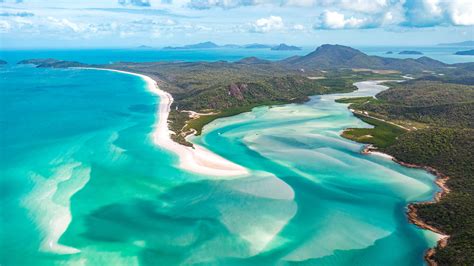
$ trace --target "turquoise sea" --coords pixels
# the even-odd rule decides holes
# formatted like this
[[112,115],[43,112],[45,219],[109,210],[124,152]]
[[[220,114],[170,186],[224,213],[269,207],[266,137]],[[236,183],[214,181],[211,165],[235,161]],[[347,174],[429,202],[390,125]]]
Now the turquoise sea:
[[[421,170],[404,168],[381,156],[360,154],[363,145],[339,137],[340,132],[347,127],[368,126],[351,114],[346,105],[335,103],[333,99],[350,94],[315,96],[306,104],[256,108],[251,112],[216,121],[206,127],[201,137],[195,137],[193,141],[224,157],[249,169],[250,175],[236,178],[223,178],[198,175],[179,169],[177,156],[154,145],[151,138],[159,98],[149,92],[139,77],[120,73],[92,70],[64,69],[39,69],[29,66],[10,64],[0,68],[0,123],[1,127],[0,178],[0,265],[175,265],[179,264],[226,265],[424,265],[423,252],[436,243],[437,235],[410,224],[405,215],[408,202],[430,200],[437,190],[433,176]],[[109,62],[123,60],[112,53],[82,51],[83,61],[78,54],[65,53],[66,57],[89,63],[98,54]],[[349,95],[372,95],[383,88],[364,82],[360,90]],[[2,52],[3,57],[22,59],[32,58],[33,51],[25,52]],[[189,60],[207,56],[196,52]],[[233,54],[221,59],[232,60]],[[55,52],[45,54],[52,58]]]

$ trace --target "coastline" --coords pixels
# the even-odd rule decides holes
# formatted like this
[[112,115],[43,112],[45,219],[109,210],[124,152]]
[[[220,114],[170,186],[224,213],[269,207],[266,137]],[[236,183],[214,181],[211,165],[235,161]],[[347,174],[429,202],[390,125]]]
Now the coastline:
[[148,90],[155,95],[159,96],[159,102],[157,110],[157,119],[154,125],[154,130],[152,133],[152,137],[154,144],[163,148],[177,155],[179,159],[179,168],[196,173],[210,176],[225,177],[233,177],[246,175],[250,172],[245,168],[230,161],[214,153],[199,145],[193,144],[194,148],[179,144],[171,139],[173,132],[169,130],[168,122],[168,118],[173,98],[170,94],[162,90],[158,87],[157,82],[150,77],[145,75],[136,73],[119,70],[102,68],[97,68],[79,67],[75,69],[86,69],[108,71],[132,75],[140,77],[146,82]]
[[[401,165],[405,167],[423,169],[428,172],[436,176],[435,184],[441,189],[437,192],[432,200],[423,202],[413,203],[409,204],[407,208],[408,209],[407,214],[409,221],[421,228],[434,232],[440,235],[440,238],[437,242],[437,248],[442,248],[446,246],[448,242],[450,236],[433,226],[428,224],[422,219],[418,216],[417,211],[417,206],[437,203],[445,196],[450,193],[450,189],[447,187],[446,183],[449,179],[449,177],[444,175],[434,168],[428,166],[406,163],[395,158],[393,158],[393,162],[394,161]],[[428,249],[425,253],[425,259],[430,266],[438,266],[438,264],[433,258],[436,253],[436,248],[434,247]]]
[[[433,167],[408,163],[404,162],[389,154],[379,151],[376,146],[367,143],[361,151],[361,154],[368,155],[373,155],[389,159],[404,167],[422,169],[436,176],[434,183],[440,188],[440,191],[436,192],[432,200],[421,202],[413,202],[408,204],[406,214],[409,221],[413,224],[423,229],[432,231],[440,236],[436,246],[426,250],[424,257],[429,266],[438,266],[438,263],[433,258],[436,253],[436,248],[442,248],[446,246],[450,236],[435,227],[428,224],[417,215],[417,206],[437,203],[451,191],[446,184],[449,179],[449,177],[443,174]],[[349,109],[354,115],[356,110]],[[408,79],[414,79],[410,77],[403,76]],[[376,83],[378,84],[384,82],[383,80]]]
[[389,154],[378,151],[373,145],[369,144],[364,147],[364,149],[360,152],[365,155],[374,155],[387,158],[405,167],[410,168],[422,169],[436,176],[436,180],[434,182],[441,190],[435,193],[433,200],[421,202],[416,202],[410,203],[407,207],[407,212],[406,212],[408,220],[413,224],[423,229],[431,231],[441,236],[437,242],[437,246],[426,250],[424,257],[429,266],[438,266],[438,263],[433,258],[436,253],[436,248],[442,248],[446,246],[450,236],[435,227],[428,224],[417,215],[417,206],[437,203],[445,196],[451,192],[446,183],[449,179],[449,177],[443,174],[434,168],[427,166],[408,163],[402,161]]

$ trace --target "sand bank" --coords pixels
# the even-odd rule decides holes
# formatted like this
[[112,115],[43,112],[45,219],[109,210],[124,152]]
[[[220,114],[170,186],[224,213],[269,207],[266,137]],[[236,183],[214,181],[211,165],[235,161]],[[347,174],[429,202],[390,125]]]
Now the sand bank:
[[247,169],[228,160],[212,152],[201,146],[194,144],[194,148],[181,145],[173,141],[170,136],[171,132],[168,127],[168,117],[173,98],[170,94],[160,89],[155,80],[145,75],[113,69],[89,68],[81,68],[84,69],[90,69],[110,71],[133,75],[140,77],[147,83],[147,88],[153,93],[160,97],[159,105],[157,109],[158,114],[158,118],[154,126],[154,130],[152,133],[152,137],[155,144],[178,155],[179,159],[179,167],[185,170],[200,174],[214,176],[224,177],[245,175],[248,174]]

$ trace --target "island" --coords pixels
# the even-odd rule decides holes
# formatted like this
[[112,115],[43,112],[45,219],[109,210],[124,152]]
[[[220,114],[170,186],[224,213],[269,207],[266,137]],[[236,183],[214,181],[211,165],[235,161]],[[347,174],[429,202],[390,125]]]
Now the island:
[[165,49],[210,49],[219,48],[220,46],[212,42],[208,41],[207,42],[197,43],[198,44],[193,44],[182,46],[177,47],[169,46],[162,48]]
[[280,51],[288,51],[297,50],[301,50],[301,48],[296,46],[290,46],[283,43],[280,44],[280,45],[272,47],[271,50]]
[[421,55],[424,53],[417,51],[405,50],[407,51],[403,51],[399,52],[399,54],[404,55]]
[[243,48],[239,45],[235,44],[226,44],[220,47],[226,48],[230,48],[234,49]]
[[0,60],[0,65],[4,65],[9,63],[8,62],[3,60]]
[[18,64],[28,64],[35,65],[40,68],[59,68],[78,67],[85,67],[89,66],[89,65],[74,61],[67,61],[59,60],[51,58],[48,58],[44,59],[28,59],[19,61]]
[[473,47],[474,45],[474,41],[470,40],[466,41],[453,43],[445,43],[437,44],[440,46],[460,46]]
[[456,55],[472,55],[470,56],[474,55],[474,49],[470,49],[472,50],[459,51],[454,54]]
[[141,45],[136,48],[138,49],[153,49],[153,47],[145,45]]
[[270,45],[262,44],[255,43],[253,44],[249,44],[244,46],[244,48],[249,49],[268,49],[274,47]]
[[384,54],[393,54],[393,52],[392,51],[388,51]]

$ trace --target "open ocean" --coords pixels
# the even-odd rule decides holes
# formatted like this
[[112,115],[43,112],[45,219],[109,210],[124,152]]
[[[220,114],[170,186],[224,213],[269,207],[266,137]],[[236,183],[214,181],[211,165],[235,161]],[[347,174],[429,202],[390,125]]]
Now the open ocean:
[[[141,78],[121,73],[92,70],[66,69],[41,69],[14,63],[23,59],[51,57],[88,63],[104,63],[122,61],[194,60],[237,60],[246,56],[257,56],[275,61],[296,53],[238,49],[217,49],[213,50],[168,51],[158,50],[114,50],[0,51],[0,58],[10,63],[0,68],[0,123],[1,127],[0,178],[0,265],[170,265],[181,264],[260,265],[286,264],[291,265],[424,265],[423,252],[436,244],[437,235],[408,223],[405,206],[410,202],[430,200],[438,189],[433,182],[435,177],[425,171],[405,168],[381,156],[360,154],[363,145],[339,137],[343,128],[369,126],[349,113],[346,105],[333,102],[338,97],[373,95],[383,88],[369,83],[360,84],[361,90],[350,94],[315,96],[305,104],[255,108],[252,112],[218,120],[205,127],[204,134],[193,141],[226,158],[249,169],[250,175],[237,178],[218,178],[195,174],[179,169],[177,156],[154,145],[151,136],[156,117],[157,96],[151,94]],[[451,54],[461,49],[449,47],[413,48],[444,62],[462,62],[473,59]],[[379,54],[396,48],[361,49],[370,54]],[[295,54],[307,54],[308,48]]]

